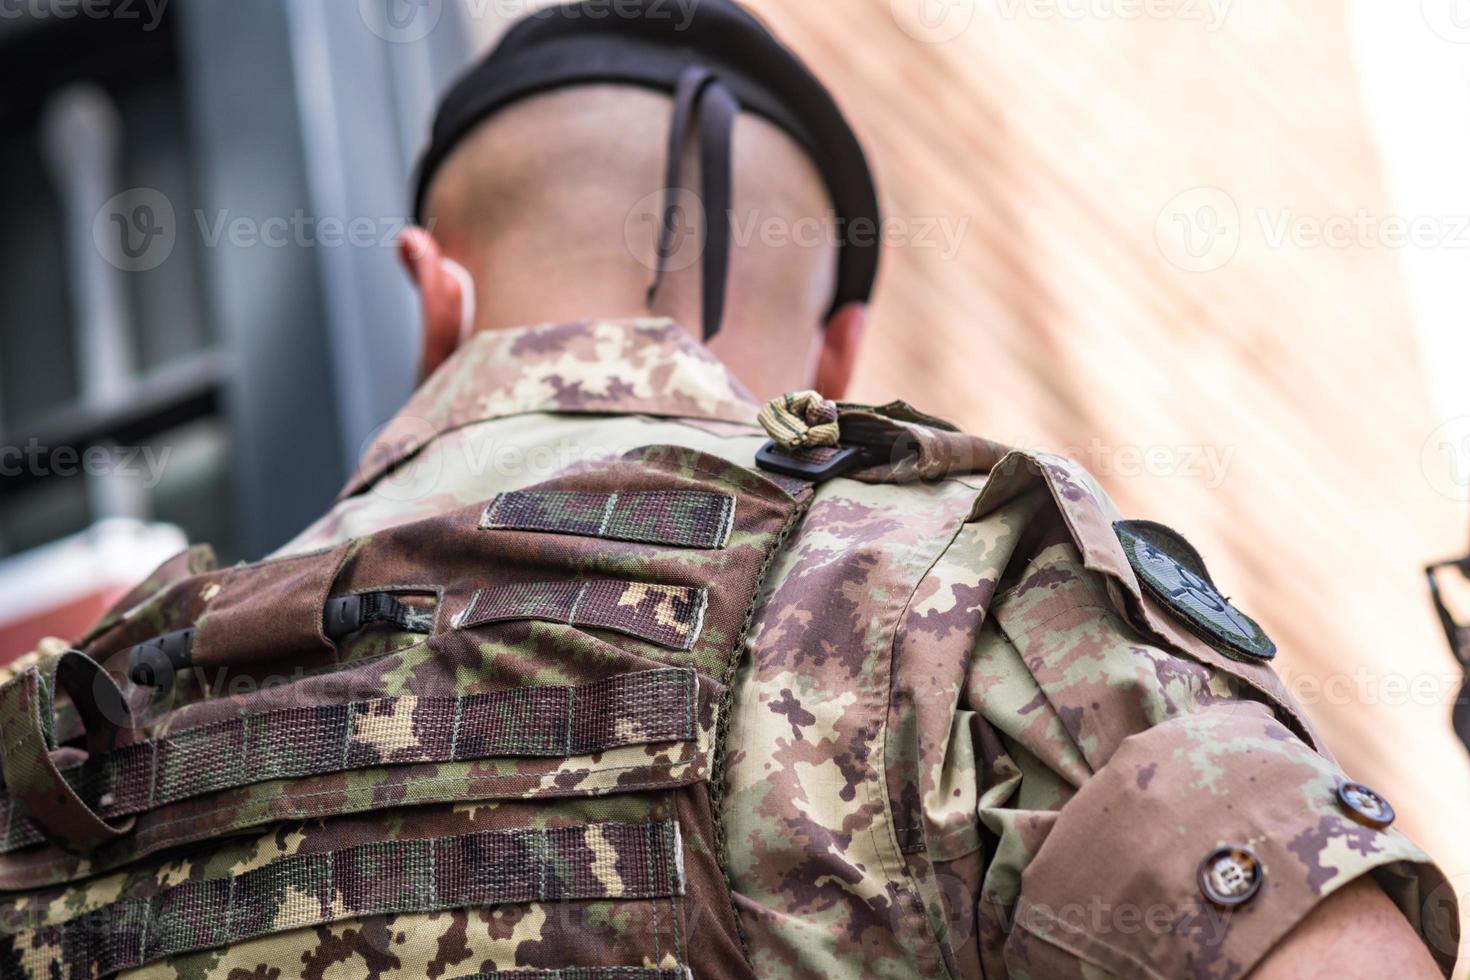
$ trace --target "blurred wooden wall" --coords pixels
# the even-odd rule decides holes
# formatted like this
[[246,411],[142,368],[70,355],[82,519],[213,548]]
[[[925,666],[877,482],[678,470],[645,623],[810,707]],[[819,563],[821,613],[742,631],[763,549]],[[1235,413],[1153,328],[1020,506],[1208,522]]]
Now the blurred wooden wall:
[[[1425,469],[1420,453],[1434,429],[1396,248],[1371,229],[1336,247],[1278,237],[1284,219],[1303,230],[1338,215],[1393,215],[1358,95],[1342,5],[1303,0],[1251,4],[1179,0],[1171,17],[1070,16],[1042,0],[843,0],[825,3],[757,0],[750,4],[814,64],[853,115],[878,170],[887,210],[917,236],[928,219],[966,225],[957,253],[946,255],[942,237],[890,249],[856,398],[903,396],[976,432],[1024,446],[1067,449],[1092,464],[1127,516],[1157,519],[1185,531],[1208,558],[1217,582],[1279,642],[1279,664],[1352,776],[1381,789],[1399,809],[1400,823],[1453,874],[1470,873],[1470,766],[1446,719],[1459,676],[1428,605],[1420,566],[1464,545],[1464,504],[1436,490],[1447,474]],[[1064,1],[1062,10],[1127,10],[1144,4]]]

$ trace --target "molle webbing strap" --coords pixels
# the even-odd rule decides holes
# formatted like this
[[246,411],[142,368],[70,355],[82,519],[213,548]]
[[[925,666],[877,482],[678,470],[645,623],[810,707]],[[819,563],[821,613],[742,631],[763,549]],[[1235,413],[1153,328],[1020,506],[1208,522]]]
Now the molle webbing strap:
[[[0,769],[11,796],[21,801],[40,823],[46,837],[68,850],[85,851],[123,836],[131,824],[111,825],[69,781],[50,754],[57,746],[55,731],[55,697],[58,687],[69,695],[83,723],[89,750],[98,751],[111,744],[120,728],[131,721],[126,703],[117,686],[95,661],[76,651],[67,651],[57,656],[44,657],[0,688]],[[38,828],[32,827],[38,841],[43,838]]]
[[369,916],[419,913],[513,903],[673,897],[684,893],[679,834],[673,822],[643,824],[602,823],[571,827],[491,831],[458,837],[376,842],[324,853],[294,855],[242,874],[186,881],[147,896],[126,895],[57,925],[33,921],[50,903],[40,901],[0,907],[0,960],[7,976],[49,977],[59,961],[67,978],[95,978],[172,956],[234,944],[260,936]]
[[[60,772],[84,803],[105,819],[141,814],[181,800],[275,780],[301,778],[384,766],[465,761],[496,758],[562,758],[599,753],[619,746],[692,741],[696,738],[697,677],[691,668],[668,668],[625,674],[580,687],[530,686],[457,698],[386,698],[335,705],[281,709],[182,731],[98,755]],[[0,825],[5,828],[0,854],[42,841],[42,834],[9,794],[0,794]]]
[[699,491],[642,491],[620,492],[532,490],[501,493],[489,503],[480,523],[481,529],[534,531],[696,549],[721,549],[727,544],[733,520],[735,499],[732,495]]
[[453,625],[460,630],[502,621],[534,620],[605,629],[637,638],[670,649],[684,651],[692,649],[699,635],[708,599],[706,589],[619,581],[516,583],[477,591]]

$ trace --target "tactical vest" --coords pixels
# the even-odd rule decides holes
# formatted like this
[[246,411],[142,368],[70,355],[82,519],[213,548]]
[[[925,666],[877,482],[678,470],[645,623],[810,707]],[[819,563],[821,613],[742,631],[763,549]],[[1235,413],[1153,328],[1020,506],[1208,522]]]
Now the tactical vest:
[[[1048,974],[1052,952],[998,926],[1018,900],[1005,882],[975,898],[984,854],[974,835],[974,786],[940,784],[960,681],[984,621],[993,620],[1016,642],[1018,682],[985,688],[999,719],[1025,717],[1044,695],[1076,758],[1057,761],[1132,781],[1134,769],[1107,763],[1138,732],[1178,728],[1168,698],[1206,699],[1214,724],[1248,726],[1264,751],[1294,745],[1279,772],[1338,778],[1318,739],[1257,650],[1245,657],[1217,647],[1258,642],[1226,614],[1197,556],[1135,522],[1118,523],[1078,467],[1047,455],[1014,454],[898,403],[873,409],[789,399],[761,413],[780,443],[759,451],[755,467],[686,447],[651,446],[345,544],[224,570],[197,547],[162,566],[71,646],[52,642],[14,666],[0,690],[0,977],[96,978],[142,967],[146,976],[330,976],[335,963],[453,980],[674,980],[755,976],[750,955],[785,957],[775,971],[903,976],[1006,975],[1007,956]],[[1135,703],[1131,655],[1115,662],[1119,683],[1069,670],[1101,637],[1126,652],[1133,636],[1182,656],[1162,656],[1157,698]],[[1073,887],[1078,832],[1023,866],[1037,903],[1067,897]],[[751,724],[791,723],[780,773],[759,787],[772,756],[742,744]],[[1154,859],[1171,862],[1170,881],[1192,883],[1193,865],[1215,843],[1208,819],[1191,832],[1210,837]],[[1256,841],[1280,888],[1310,889],[1294,879],[1285,839]],[[1401,836],[1378,834],[1382,860],[1424,861]],[[1452,949],[1453,904],[1425,928]],[[1338,805],[1325,797],[1309,805],[1332,827]],[[960,760],[958,778],[983,783],[975,760]],[[1002,567],[1027,569],[1001,593]]]
[[[330,550],[218,570],[202,547],[173,559],[117,604],[73,649],[46,649],[25,659],[0,692],[0,977],[92,978],[168,959],[368,917],[439,912],[457,922],[476,954],[446,976],[628,980],[751,976],[722,866],[725,846],[715,814],[732,677],[768,571],[818,482],[866,466],[896,481],[989,467],[996,454],[990,443],[919,425],[899,406],[889,415],[853,415],[849,429],[867,445],[764,453],[763,471],[683,448],[653,447],[431,519],[401,525]],[[388,931],[384,946],[415,941]]]

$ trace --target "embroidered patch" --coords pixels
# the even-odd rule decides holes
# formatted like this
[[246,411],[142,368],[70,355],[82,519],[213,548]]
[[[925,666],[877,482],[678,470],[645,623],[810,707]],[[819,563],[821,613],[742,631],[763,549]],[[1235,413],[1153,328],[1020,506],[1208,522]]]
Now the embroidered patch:
[[726,546],[733,522],[735,498],[731,495],[699,491],[643,491],[603,492],[527,490],[499,494],[488,506],[479,525],[484,530],[526,530],[695,549],[720,549]]
[[1166,526],[1150,521],[1119,521],[1114,527],[1129,560],[1144,587],[1156,598],[1180,616],[1191,629],[1210,641],[1222,644],[1231,652],[1255,659],[1268,660],[1275,656],[1277,647],[1255,621],[1236,608],[1215,587],[1200,555],[1186,540]]

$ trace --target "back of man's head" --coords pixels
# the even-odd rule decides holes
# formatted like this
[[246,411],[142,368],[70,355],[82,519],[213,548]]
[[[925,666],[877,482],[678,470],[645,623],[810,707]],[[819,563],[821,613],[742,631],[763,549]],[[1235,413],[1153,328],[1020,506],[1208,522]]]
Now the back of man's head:
[[[620,48],[615,33],[586,34],[552,23],[534,60],[510,57],[528,44],[521,25],[446,98],[421,174],[417,207],[428,230],[405,237],[405,259],[425,299],[425,367],[432,369],[455,347],[463,328],[477,331],[593,317],[670,316],[709,341],[712,349],[760,395],[817,383],[837,395],[851,372],[876,259],[843,242],[847,223],[877,217],[867,166],[839,113],[815,80],[787,106],[749,75],[760,54],[711,51],[706,70],[698,48],[679,47],[662,69],[649,63],[664,52],[632,25],[633,41]],[[742,108],[725,140],[698,114],[706,87]],[[594,56],[611,42],[596,72],[554,67],[558,58]],[[711,199],[718,215],[729,212],[727,269],[721,222],[711,221]],[[467,286],[455,263],[473,280],[474,313],[464,310]],[[678,162],[670,167],[670,125],[682,145]],[[587,2],[544,17],[586,15]],[[808,126],[798,114],[813,101],[818,122]],[[721,150],[728,155],[727,187],[721,188]]]

